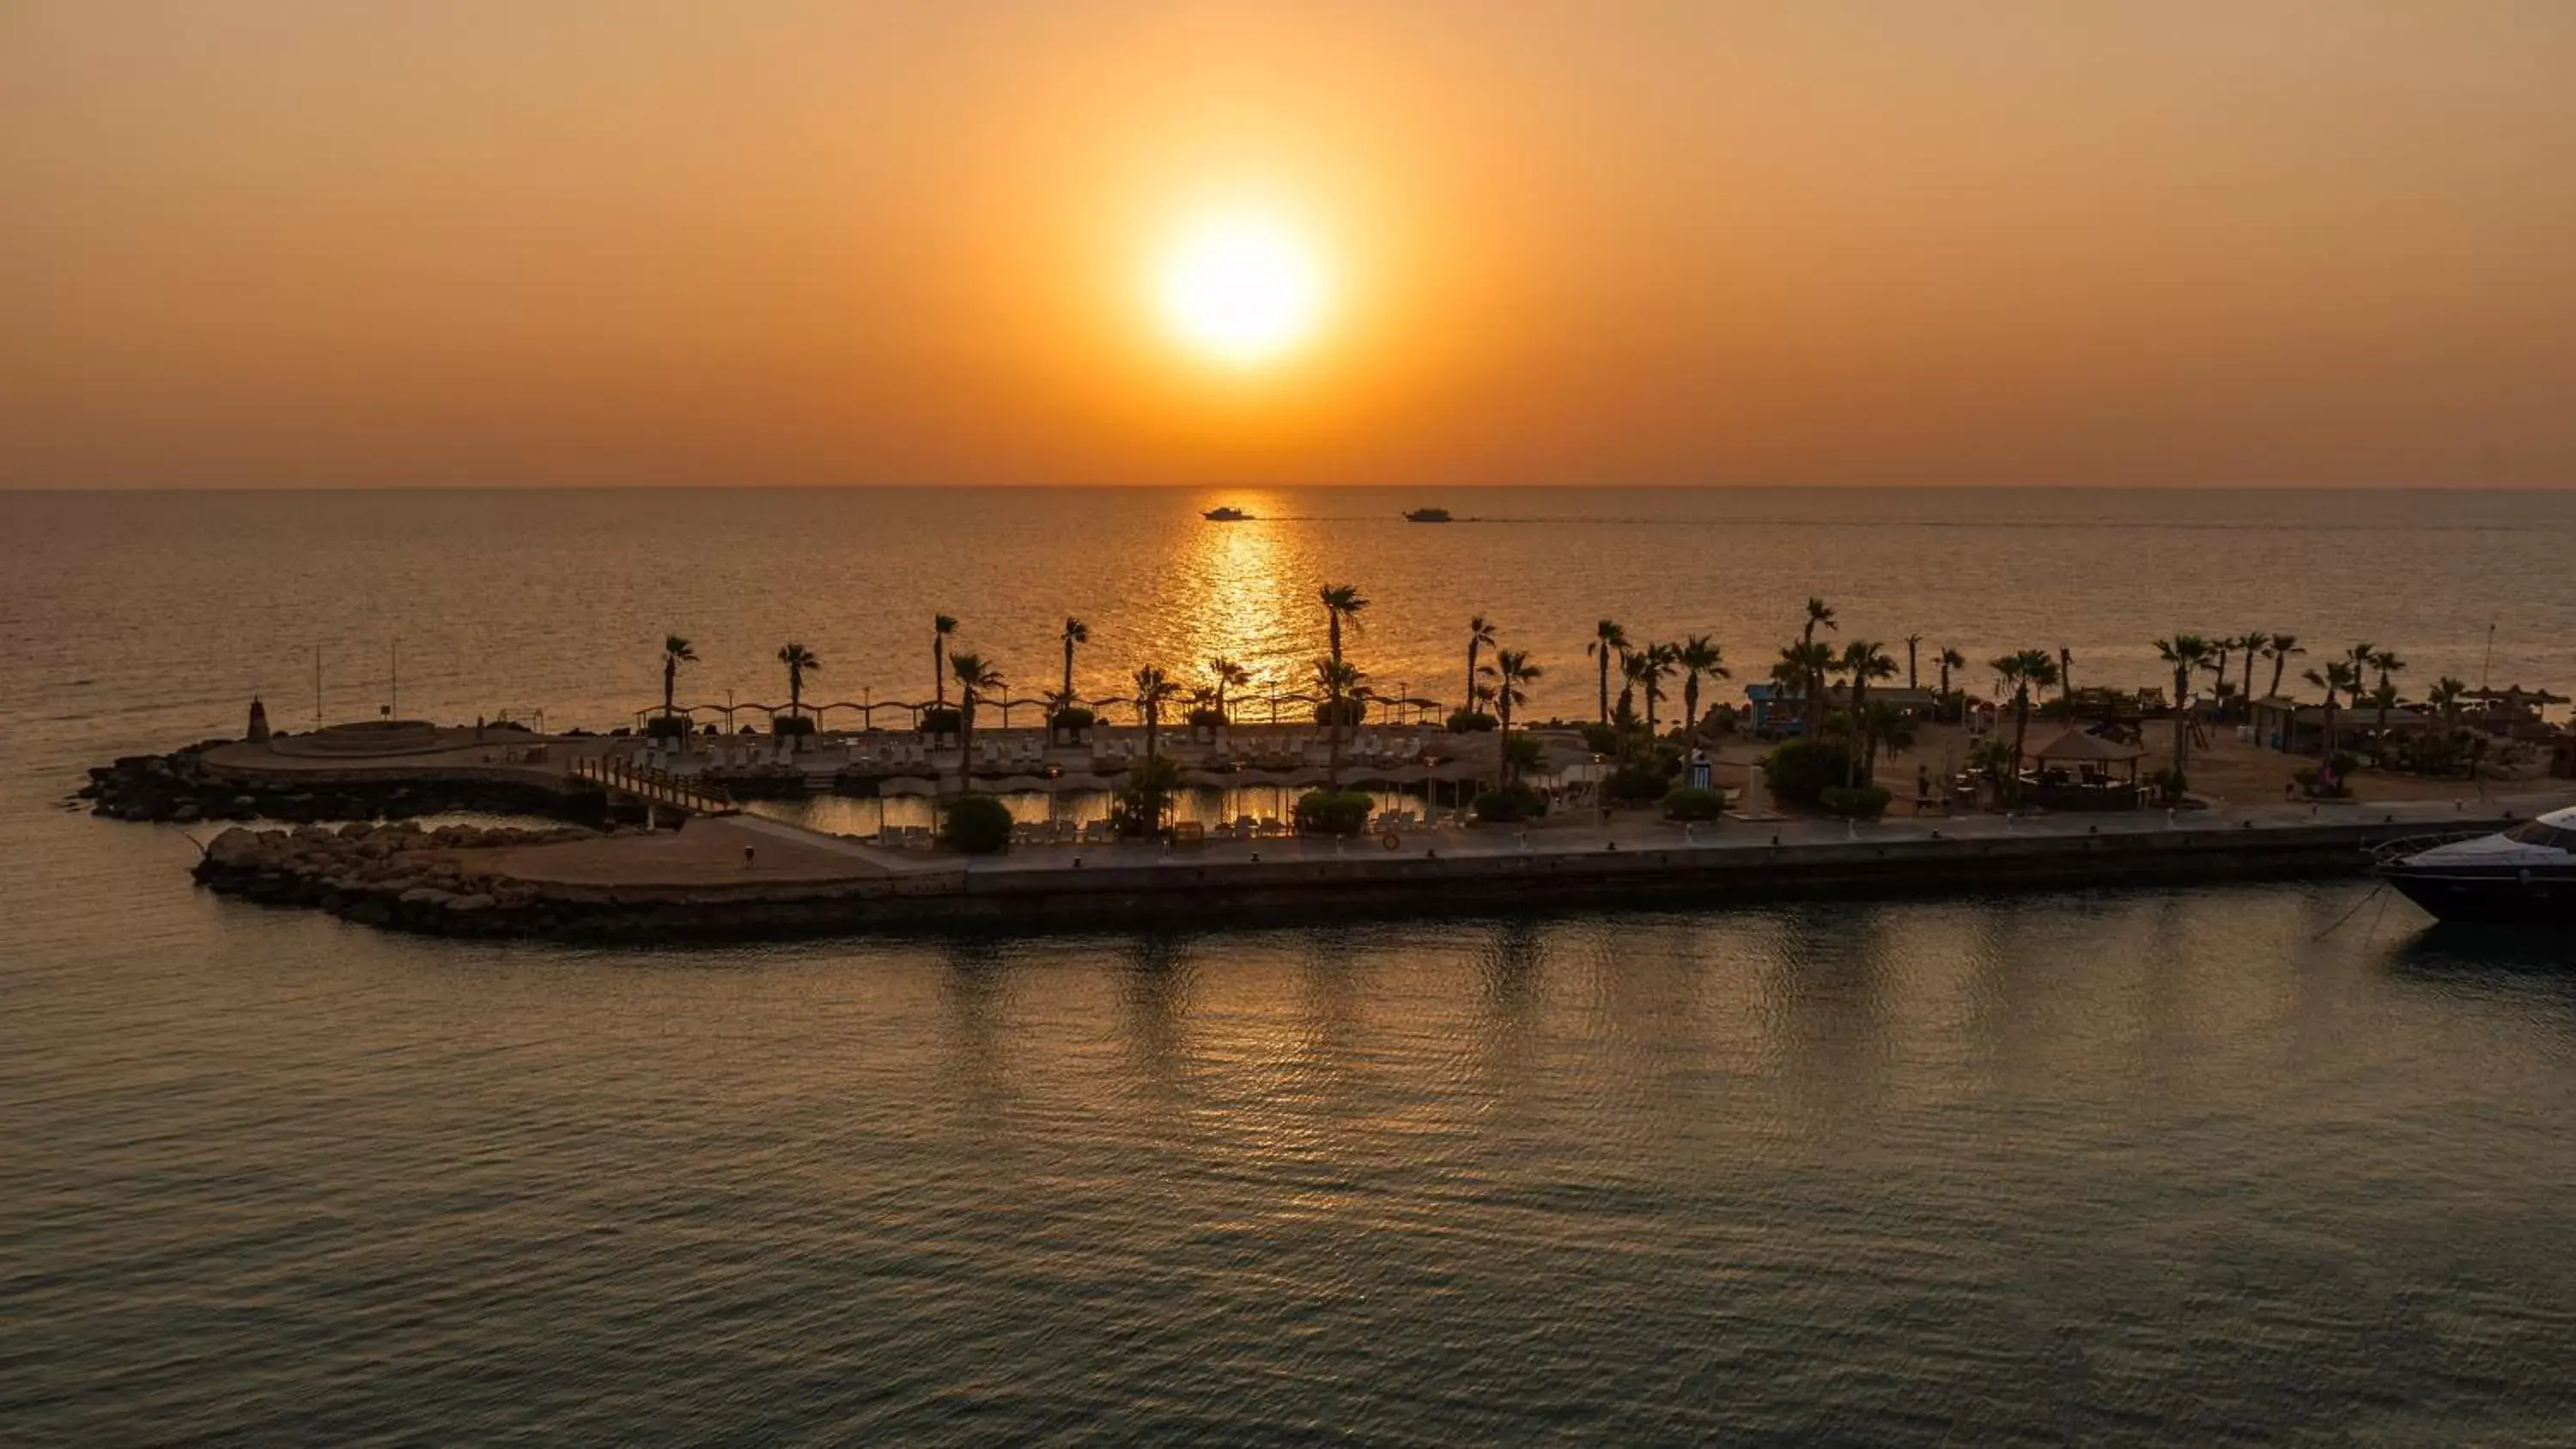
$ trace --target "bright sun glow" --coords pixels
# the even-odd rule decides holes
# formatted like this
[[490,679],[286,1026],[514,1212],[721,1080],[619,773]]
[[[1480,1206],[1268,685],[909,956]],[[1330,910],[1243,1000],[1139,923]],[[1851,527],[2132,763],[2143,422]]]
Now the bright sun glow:
[[1186,228],[1157,262],[1152,282],[1162,322],[1179,342],[1206,358],[1234,367],[1253,367],[1276,360],[1307,340],[1320,324],[1326,301],[1326,280],[1318,252],[1308,238],[1276,217],[1246,212],[1205,217]]

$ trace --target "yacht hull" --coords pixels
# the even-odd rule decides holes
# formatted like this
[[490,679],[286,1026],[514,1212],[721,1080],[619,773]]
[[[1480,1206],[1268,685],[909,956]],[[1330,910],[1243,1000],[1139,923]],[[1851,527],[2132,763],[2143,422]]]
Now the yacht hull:
[[2401,865],[2383,869],[2381,878],[2417,905],[2444,922],[2541,926],[2576,927],[2576,876],[2543,870],[2509,870],[2414,869]]

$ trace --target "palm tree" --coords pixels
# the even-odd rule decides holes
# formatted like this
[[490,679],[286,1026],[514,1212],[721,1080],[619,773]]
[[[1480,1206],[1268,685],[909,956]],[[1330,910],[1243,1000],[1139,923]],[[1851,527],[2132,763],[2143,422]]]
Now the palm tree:
[[1326,585],[1319,590],[1319,599],[1328,612],[1329,657],[1337,664],[1343,660],[1343,629],[1346,619],[1356,627],[1357,616],[1368,607],[1369,601],[1360,595],[1354,585]]
[[1162,707],[1181,694],[1180,686],[1169,678],[1161,668],[1149,665],[1135,671],[1133,702],[1145,726],[1147,759],[1149,763],[1157,758],[1160,714]]
[[2057,654],[2059,673],[2058,687],[2060,691],[2061,708],[2066,723],[2072,725],[2076,716],[2072,675],[2072,658],[2070,648],[2061,645]]
[[1218,713],[1230,721],[1227,702],[1229,689],[1250,684],[1252,676],[1240,663],[1221,656],[1210,660],[1209,667],[1214,683],[1213,704]]
[[2285,633],[2270,634],[2263,647],[2265,654],[2273,661],[2269,695],[2279,697],[2285,668],[2291,657],[2304,655],[2307,651],[2301,646],[2296,635]]
[[1528,698],[1524,687],[1540,678],[1544,671],[1541,666],[1531,661],[1526,650],[1498,650],[1494,673],[1493,696],[1497,707],[1504,768],[1508,773],[1511,769],[1509,743],[1512,720],[1516,707]]
[[806,645],[792,641],[781,646],[775,657],[788,671],[790,690],[790,716],[795,719],[801,715],[801,693],[805,675],[810,672],[819,672],[822,666],[818,657]]
[[2178,773],[2186,769],[2189,747],[2190,713],[2187,707],[2191,676],[2203,665],[2210,653],[2208,641],[2197,634],[2178,634],[2170,639],[2158,639],[2155,643],[2160,659],[2173,667],[2174,695],[2173,699],[2174,723],[2173,767]]
[[1832,667],[1835,659],[1831,646],[1810,640],[1783,646],[1780,652],[1780,664],[1773,669],[1773,678],[1784,687],[1793,684],[1801,691],[1801,724],[1808,738],[1815,738],[1821,723],[1823,704],[1823,679],[1826,670]]
[[1946,699],[1951,693],[1951,674],[1953,669],[1964,669],[1968,663],[1966,657],[1954,647],[1944,646],[1939,652],[1936,661],[1939,672],[1939,694]]
[[2252,679],[2258,657],[2265,651],[2269,636],[2261,631],[2252,631],[2236,637],[2235,643],[2243,656],[2242,700],[2249,715],[2252,701]]
[[1865,780],[1859,773],[1862,755],[1868,749],[1863,733],[1866,719],[1867,693],[1870,681],[1891,678],[1895,675],[1895,664],[1878,641],[1855,638],[1847,643],[1835,666],[1850,678],[1851,748],[1847,750],[1847,785],[1861,785]]
[[1684,702],[1688,728],[1694,740],[1700,739],[1701,712],[1699,707],[1700,683],[1703,677],[1730,678],[1730,674],[1723,662],[1721,649],[1708,634],[1687,637],[1674,655],[1674,662],[1684,673]]
[[1061,696],[1064,708],[1070,708],[1075,698],[1074,681],[1075,653],[1077,646],[1089,642],[1090,632],[1086,623],[1076,617],[1068,616],[1064,621],[1060,635],[1063,661]]
[[1649,740],[1653,739],[1657,731],[1657,704],[1664,696],[1663,681],[1670,677],[1678,657],[1678,647],[1668,643],[1649,644],[1634,654],[1623,668],[1643,696],[1645,721]]
[[2427,692],[2426,703],[2437,710],[2449,728],[2456,730],[2459,715],[2470,690],[2464,681],[2445,675]]
[[1923,636],[1918,633],[1910,633],[1904,638],[1908,650],[1907,663],[1908,690],[1919,689],[1918,653]]
[[2008,776],[2010,794],[2017,800],[2020,793],[2019,772],[2025,746],[2032,692],[2056,684],[2058,677],[2057,663],[2043,650],[2027,649],[1996,658],[1991,663],[2001,682],[2012,691],[2015,721],[2014,752]]
[[2392,676],[2408,666],[2393,650],[2373,649],[2365,662],[2376,674],[2376,687],[2374,699],[2378,711],[2376,729],[2380,738],[2380,745],[2384,750],[2388,710],[2396,703],[2397,695]]
[[1496,644],[1496,634],[1493,626],[1484,615],[1471,616],[1466,661],[1465,686],[1471,711],[1479,674],[1479,661],[1482,648]]
[[1811,596],[1805,602],[1805,621],[1801,642],[1812,643],[1818,626],[1831,630],[1837,626],[1836,612],[1819,597]]
[[2325,693],[2324,752],[2329,764],[2337,746],[2337,691],[2348,687],[2359,693],[2359,675],[2354,666],[2346,660],[2333,660],[2326,664],[2322,673],[2314,667],[2303,672],[2303,678],[2309,683],[2320,687]]
[[1628,650],[1628,642],[1623,626],[1611,619],[1604,618],[1597,621],[1595,638],[1586,646],[1586,654],[1596,660],[1598,669],[1599,713],[1601,723],[1608,724],[1611,719],[1609,680],[1614,660],[1624,656]]
[[664,680],[664,715],[669,716],[675,714],[675,692],[677,671],[682,664],[697,662],[697,657],[689,640],[676,634],[667,635],[663,646],[662,661]]
[[959,625],[954,617],[940,614],[934,616],[934,676],[935,702],[943,707],[946,703],[945,690],[948,674],[946,659],[947,641]]
[[971,747],[979,701],[984,694],[999,692],[1006,687],[1000,672],[987,664],[976,653],[960,653],[949,657],[948,662],[951,672],[960,686],[959,724],[961,791],[971,791]]
[[1327,658],[1315,662],[1315,679],[1327,697],[1331,723],[1328,730],[1329,747],[1328,785],[1338,790],[1343,751],[1344,723],[1364,691],[1365,672],[1343,661]]

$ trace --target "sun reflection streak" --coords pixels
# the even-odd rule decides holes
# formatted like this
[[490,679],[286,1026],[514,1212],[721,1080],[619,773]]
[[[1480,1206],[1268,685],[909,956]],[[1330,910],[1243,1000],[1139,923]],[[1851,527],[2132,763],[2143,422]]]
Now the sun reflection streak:
[[1278,506],[1277,499],[1255,498],[1243,501],[1255,517],[1245,522],[1207,525],[1197,530],[1172,570],[1177,596],[1168,600],[1180,613],[1189,654],[1185,670],[1193,681],[1206,673],[1207,661],[1220,656],[1233,659],[1252,672],[1255,681],[1244,692],[1246,720],[1266,721],[1270,693],[1301,688],[1314,627],[1297,581],[1315,573],[1300,537],[1287,526],[1263,516]]

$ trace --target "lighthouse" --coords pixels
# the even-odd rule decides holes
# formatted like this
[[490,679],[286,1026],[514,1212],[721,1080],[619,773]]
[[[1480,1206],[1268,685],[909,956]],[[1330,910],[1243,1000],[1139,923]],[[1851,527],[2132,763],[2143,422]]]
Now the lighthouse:
[[263,703],[256,695],[249,706],[246,738],[250,743],[259,744],[268,742],[272,736]]

